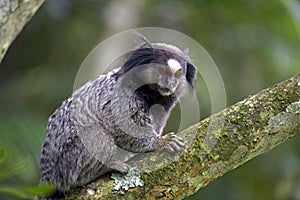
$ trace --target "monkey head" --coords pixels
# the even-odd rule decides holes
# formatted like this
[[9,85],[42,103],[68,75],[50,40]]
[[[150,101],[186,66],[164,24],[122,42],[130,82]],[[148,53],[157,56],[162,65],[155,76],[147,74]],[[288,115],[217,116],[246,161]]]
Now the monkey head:
[[135,82],[138,85],[137,88],[145,85],[153,90],[158,91],[162,96],[166,96],[175,95],[180,96],[186,85],[188,85],[192,88],[194,87],[194,83],[196,76],[196,69],[192,63],[190,62],[187,54],[189,50],[182,51],[178,48],[172,45],[161,43],[153,43],[152,42],[150,46],[148,42],[140,46],[132,51],[128,54],[123,65],[117,74],[119,76],[124,76],[126,73],[131,72],[131,75],[126,77],[127,81]]

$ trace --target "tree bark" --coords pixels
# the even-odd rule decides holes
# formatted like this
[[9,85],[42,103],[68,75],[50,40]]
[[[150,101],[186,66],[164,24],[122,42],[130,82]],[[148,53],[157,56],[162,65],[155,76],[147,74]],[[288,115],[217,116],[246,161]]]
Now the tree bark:
[[21,31],[26,24],[36,12],[45,0],[1,0],[0,3],[0,64],[2,60],[9,47],[16,37]]
[[[149,163],[149,160],[156,160],[156,155],[149,159],[145,160],[141,158],[129,163],[139,167],[142,172],[141,176],[145,186],[139,187],[129,188],[129,190],[114,190],[114,181],[108,175],[85,187],[80,190],[72,191],[65,199],[177,199],[181,199],[195,193],[215,179],[245,163],[249,160],[257,156],[266,152],[300,133],[300,73],[293,77],[279,84],[277,84],[243,100],[217,114],[211,116],[179,133],[180,136],[186,141],[192,141],[191,144],[180,157],[173,162],[158,170],[154,171],[149,170],[149,164],[152,164],[151,168],[160,163]],[[93,193],[88,193],[87,189],[94,191]]]

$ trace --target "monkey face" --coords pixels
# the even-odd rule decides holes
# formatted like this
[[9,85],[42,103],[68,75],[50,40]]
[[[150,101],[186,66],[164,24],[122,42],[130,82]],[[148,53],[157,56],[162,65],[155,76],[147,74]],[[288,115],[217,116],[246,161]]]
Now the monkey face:
[[169,59],[167,62],[167,66],[162,66],[159,70],[157,84],[157,89],[161,95],[166,96],[168,96],[176,93],[176,91],[182,87],[180,87],[185,81],[185,77],[183,68],[179,62],[177,60],[173,59]]
[[142,65],[133,69],[127,73],[126,81],[134,81],[136,85],[134,89],[148,85],[151,89],[157,91],[161,96],[177,95],[181,93],[182,87],[186,84],[186,80],[183,67],[178,61],[172,58],[160,63],[150,63]]

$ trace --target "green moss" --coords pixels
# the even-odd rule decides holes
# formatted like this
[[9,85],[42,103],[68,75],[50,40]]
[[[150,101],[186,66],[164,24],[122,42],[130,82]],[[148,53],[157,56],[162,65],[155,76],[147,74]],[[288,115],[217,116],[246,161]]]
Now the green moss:
[[229,117],[231,123],[235,124],[235,127],[237,124],[237,127],[246,127],[253,124],[253,122],[250,118],[252,111],[253,108],[252,108],[249,103],[248,105],[244,105],[239,108],[239,110],[233,112],[232,118]]
[[197,142],[198,146],[199,149],[196,150],[200,150],[200,149],[206,153],[208,154],[210,153],[210,149],[208,147],[205,143],[205,135],[203,134],[199,134],[197,138]]
[[221,135],[219,136],[222,137],[229,137],[229,133],[227,131],[223,131]]
[[281,101],[285,100],[285,96],[287,96],[280,91],[279,90],[276,94],[276,98]]
[[179,191],[179,189],[176,185],[172,185],[171,188],[172,192],[174,192],[174,193],[178,191]]
[[111,181],[105,182],[102,184],[102,186],[97,189],[96,193],[100,195],[100,196],[104,196],[111,193],[113,190],[114,186],[114,182],[112,179]]
[[202,183],[203,181],[203,177],[201,176],[197,176],[197,177],[189,179],[188,182],[189,188],[195,188],[195,190],[197,190],[203,187]]
[[204,171],[202,173],[201,171],[201,175],[204,177],[207,177],[209,175],[208,171]]
[[260,118],[263,120],[267,118],[269,114],[268,112],[260,112]]

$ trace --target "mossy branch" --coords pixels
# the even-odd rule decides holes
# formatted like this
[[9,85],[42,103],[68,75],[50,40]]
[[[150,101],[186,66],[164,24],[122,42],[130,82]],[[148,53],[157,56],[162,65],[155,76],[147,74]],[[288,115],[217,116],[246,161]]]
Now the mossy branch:
[[[108,175],[89,185],[80,190],[73,192],[66,197],[68,199],[171,199],[181,199],[196,192],[215,179],[245,163],[247,161],[275,147],[300,133],[300,73],[281,83],[266,89],[241,101],[217,114],[211,116],[181,132],[179,135],[187,141],[193,140],[191,144],[180,157],[173,162],[158,170],[154,171],[150,171],[148,166],[150,160],[148,157],[146,162],[142,159],[134,163],[143,171],[141,176],[145,184],[141,187],[130,188],[126,191],[121,189],[117,191],[113,189],[114,182]],[[94,192],[88,194],[87,189]],[[153,157],[153,161],[157,157]]]
[[16,37],[21,31],[26,24],[36,12],[45,0],[2,0],[0,3],[0,64],[2,60],[9,47]]

